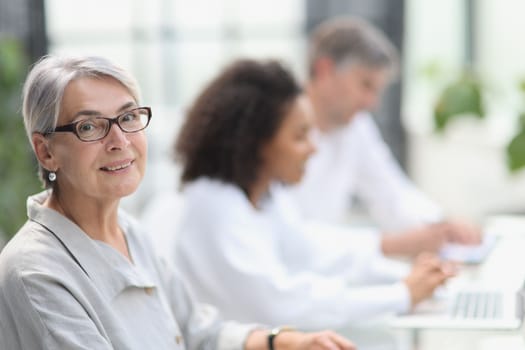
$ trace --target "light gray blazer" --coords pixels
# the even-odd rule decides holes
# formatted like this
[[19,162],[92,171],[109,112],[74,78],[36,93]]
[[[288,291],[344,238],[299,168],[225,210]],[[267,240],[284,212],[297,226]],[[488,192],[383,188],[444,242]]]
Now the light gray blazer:
[[49,190],[28,198],[28,221],[8,244],[0,255],[0,349],[181,349],[240,350],[247,335],[255,326],[221,321],[215,309],[210,306],[194,303],[180,279],[169,267],[156,259],[147,237],[139,233],[136,224],[123,212],[119,212],[119,222],[125,234],[133,263],[105,243],[91,239],[75,224],[57,212],[41,205],[49,195]]

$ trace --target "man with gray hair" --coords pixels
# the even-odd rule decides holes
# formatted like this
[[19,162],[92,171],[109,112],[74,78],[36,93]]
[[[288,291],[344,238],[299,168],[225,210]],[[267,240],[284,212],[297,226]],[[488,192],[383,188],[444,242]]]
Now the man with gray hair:
[[309,65],[309,79],[304,90],[311,100],[316,116],[317,129],[313,135],[317,145],[317,152],[309,161],[303,181],[292,190],[303,213],[310,219],[340,223],[345,217],[354,196],[360,199],[377,225],[386,232],[398,234],[382,236],[380,246],[386,255],[415,255],[423,251],[437,252],[445,242],[478,243],[480,235],[478,229],[464,222],[444,220],[443,214],[439,207],[418,190],[402,171],[383,139],[369,111],[377,106],[382,91],[397,73],[399,62],[397,50],[384,34],[364,20],[351,17],[340,17],[323,22],[314,30],[310,40]]

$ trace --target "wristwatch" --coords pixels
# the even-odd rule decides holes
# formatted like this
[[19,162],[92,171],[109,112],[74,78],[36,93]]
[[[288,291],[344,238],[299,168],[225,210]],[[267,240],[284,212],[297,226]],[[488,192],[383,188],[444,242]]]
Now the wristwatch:
[[274,340],[276,336],[283,332],[290,331],[296,331],[296,329],[292,327],[288,326],[280,326],[282,327],[277,327],[272,329],[269,334],[268,337],[268,344],[269,350],[275,350],[274,345]]

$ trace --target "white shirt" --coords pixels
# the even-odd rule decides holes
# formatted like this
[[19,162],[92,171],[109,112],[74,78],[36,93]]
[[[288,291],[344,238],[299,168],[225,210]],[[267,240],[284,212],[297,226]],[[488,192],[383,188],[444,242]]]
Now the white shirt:
[[363,112],[356,115],[354,119],[346,126],[324,135],[319,131],[315,133],[317,151],[308,161],[305,174],[300,184],[294,187],[292,192],[303,214],[309,219],[333,222],[342,222],[350,207],[352,197],[357,196],[363,201],[375,223],[384,230],[403,230],[425,223],[441,219],[441,210],[412,184],[403,172],[384,141],[371,115]]
[[408,273],[407,265],[381,257],[377,244],[353,246],[354,235],[342,234],[326,239],[306,235],[302,230],[293,211],[293,206],[286,193],[276,186],[262,202],[259,211],[253,207],[244,193],[236,186],[205,178],[201,178],[185,186],[184,195],[186,200],[177,235],[175,254],[175,263],[191,286],[199,299],[216,305],[226,317],[248,322],[260,322],[271,325],[290,324],[308,330],[324,328],[343,328],[354,322],[362,322],[369,318],[393,312],[406,312],[409,306],[409,293],[404,283],[398,281]]
[[216,308],[194,303],[180,279],[165,265],[155,259],[149,242],[125,213],[119,212],[119,224],[124,232],[133,263],[107,244],[91,239],[75,224],[54,210],[41,206],[50,192],[45,191],[28,199],[28,221],[0,253],[0,349],[164,349],[241,350],[247,334],[254,326],[220,321]]

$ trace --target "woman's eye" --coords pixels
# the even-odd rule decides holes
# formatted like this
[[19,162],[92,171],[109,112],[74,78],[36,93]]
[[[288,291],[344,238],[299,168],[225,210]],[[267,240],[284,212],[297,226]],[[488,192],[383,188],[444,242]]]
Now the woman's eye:
[[100,132],[105,129],[106,120],[102,119],[95,119],[93,120],[87,120],[77,125],[77,132],[79,136],[88,137],[90,137]]
[[137,117],[134,112],[129,112],[121,116],[121,122],[127,122],[134,121]]
[[89,122],[85,122],[81,124],[80,124],[78,128],[78,131],[82,133],[90,132],[97,128],[96,127],[94,124],[94,123]]

